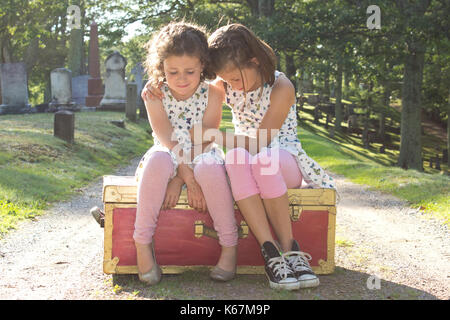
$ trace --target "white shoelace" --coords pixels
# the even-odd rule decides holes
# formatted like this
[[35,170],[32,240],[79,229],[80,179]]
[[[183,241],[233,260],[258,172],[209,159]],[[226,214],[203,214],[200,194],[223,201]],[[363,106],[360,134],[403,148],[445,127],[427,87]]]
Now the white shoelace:
[[276,276],[280,276],[283,280],[287,278],[289,273],[293,273],[292,272],[283,256],[285,255],[280,255],[282,256],[272,258],[268,260],[268,265],[271,269],[273,266],[273,270]]
[[311,268],[308,261],[312,259],[311,255],[305,252],[297,251],[290,251],[283,253],[283,257],[287,256],[287,260],[295,272],[296,271],[304,271],[306,270],[311,271]]

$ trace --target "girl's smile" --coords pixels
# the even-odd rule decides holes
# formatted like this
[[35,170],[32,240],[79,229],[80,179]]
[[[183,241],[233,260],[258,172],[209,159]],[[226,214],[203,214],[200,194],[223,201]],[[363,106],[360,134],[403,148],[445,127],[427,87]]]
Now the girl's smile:
[[172,54],[163,61],[164,72],[168,86],[173,96],[178,100],[186,100],[194,94],[200,82],[201,74],[203,67],[198,57],[186,55],[177,56]]

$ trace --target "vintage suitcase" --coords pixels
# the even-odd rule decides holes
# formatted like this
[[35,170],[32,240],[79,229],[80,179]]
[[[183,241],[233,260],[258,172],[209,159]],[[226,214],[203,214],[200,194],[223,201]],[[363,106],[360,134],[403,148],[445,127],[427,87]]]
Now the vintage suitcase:
[[[177,205],[174,209],[161,211],[154,237],[155,254],[158,263],[166,274],[182,272],[188,270],[214,266],[217,262],[220,254],[220,248],[210,215],[206,213],[200,213],[189,207],[185,191],[183,191]],[[334,271],[336,198],[334,189],[288,189],[294,237],[299,241],[302,251],[309,253],[312,257],[310,263],[313,270],[318,274],[329,274]],[[105,176],[103,184],[104,220],[104,254],[103,271],[108,274],[137,274],[136,253],[133,237],[136,208],[136,188],[135,176]],[[242,274],[251,274],[264,273],[264,264],[259,245],[235,205],[236,220],[239,226],[238,262],[237,273]]]

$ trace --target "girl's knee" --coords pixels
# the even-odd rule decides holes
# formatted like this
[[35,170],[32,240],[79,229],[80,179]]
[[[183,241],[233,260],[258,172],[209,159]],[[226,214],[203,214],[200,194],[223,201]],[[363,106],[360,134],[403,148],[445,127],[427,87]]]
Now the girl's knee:
[[235,148],[230,150],[226,153],[225,160],[225,167],[231,167],[235,165],[239,165],[248,164],[250,163],[251,156],[249,152],[246,149],[242,148]]
[[145,164],[145,170],[155,170],[158,172],[164,172],[166,171],[171,172],[173,169],[173,165],[171,156],[167,152],[163,152],[159,151],[150,155],[148,160],[144,162]]
[[277,156],[274,152],[265,151],[257,154],[253,159],[251,166],[252,173],[254,176],[269,175],[275,175],[279,173],[279,160]]
[[211,159],[205,159],[195,165],[194,170],[194,175],[196,179],[201,180],[207,179],[210,178],[216,179],[218,175],[223,174],[225,173],[225,169],[223,165],[216,162]]

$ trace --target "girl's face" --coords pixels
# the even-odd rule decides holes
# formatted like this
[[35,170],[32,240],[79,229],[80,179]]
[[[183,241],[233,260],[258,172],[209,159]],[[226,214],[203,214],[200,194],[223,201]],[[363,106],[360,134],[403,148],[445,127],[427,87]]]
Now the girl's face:
[[247,67],[239,69],[240,68],[233,66],[235,67],[227,68],[223,71],[216,73],[219,77],[232,87],[233,90],[244,91],[254,91],[262,85],[261,76],[259,70],[255,67]]
[[172,93],[177,100],[183,100],[188,98],[194,94],[197,89],[200,82],[201,74],[203,66],[199,58],[194,56],[185,55],[179,56],[173,55],[166,58],[163,63],[164,72],[168,86],[171,89]]

